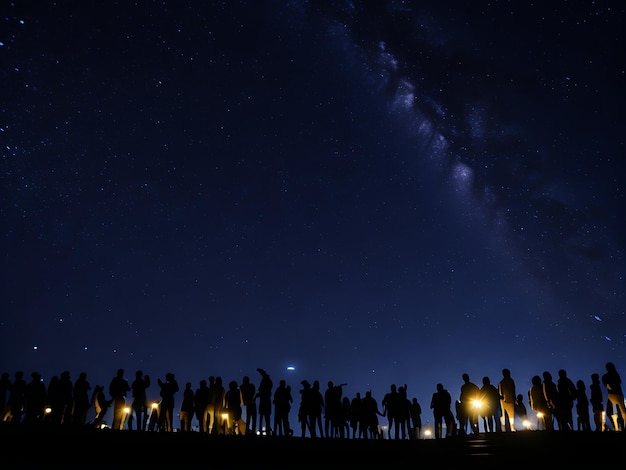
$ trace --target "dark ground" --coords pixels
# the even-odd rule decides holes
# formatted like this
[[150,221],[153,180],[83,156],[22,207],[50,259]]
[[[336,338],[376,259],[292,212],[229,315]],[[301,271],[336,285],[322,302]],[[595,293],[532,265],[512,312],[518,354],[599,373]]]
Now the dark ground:
[[614,432],[601,433],[526,431],[508,434],[503,433],[433,440],[408,441],[290,438],[250,436],[207,436],[196,432],[182,433],[138,432],[134,431],[34,429],[4,425],[0,433],[3,461],[0,465],[1,469],[34,468],[48,469],[73,468],[96,469],[164,468],[187,469],[244,468],[334,468],[338,469],[359,468],[415,468],[423,466],[446,468],[475,467],[491,468],[514,465],[529,465],[543,469],[547,465],[598,468],[608,465],[626,468],[626,433]]

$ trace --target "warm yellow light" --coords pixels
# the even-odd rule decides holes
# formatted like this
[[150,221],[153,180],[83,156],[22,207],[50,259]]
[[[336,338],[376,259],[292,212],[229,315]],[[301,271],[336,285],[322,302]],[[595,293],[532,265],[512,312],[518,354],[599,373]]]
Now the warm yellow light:
[[130,411],[130,407],[125,407],[124,409],[124,413],[129,414],[131,410]]
[[543,413],[539,412],[537,412],[537,418],[543,418]]
[[530,421],[526,419],[527,420],[523,420],[523,423],[522,423],[525,429],[530,429],[531,425]]
[[154,402],[151,404],[151,408],[154,410],[156,410],[158,407],[158,403],[156,402]]
[[52,412],[52,408],[48,407],[46,408],[45,409],[45,414],[50,414]]
[[227,420],[229,416],[228,413],[224,413],[220,416],[222,416],[222,419]]
[[475,400],[472,400],[472,405],[474,409],[479,409],[482,407],[482,403],[481,400],[477,399],[473,399]]
[[431,436],[432,434],[432,433],[430,429],[426,429],[424,432],[424,435],[427,436]]

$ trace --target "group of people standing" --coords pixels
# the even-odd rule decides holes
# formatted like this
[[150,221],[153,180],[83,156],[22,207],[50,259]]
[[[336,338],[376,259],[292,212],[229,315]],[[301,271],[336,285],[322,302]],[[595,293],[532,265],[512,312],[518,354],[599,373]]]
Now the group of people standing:
[[[531,378],[532,385],[527,394],[530,409],[536,414],[537,420],[534,428],[538,430],[591,431],[593,422],[593,430],[599,432],[609,428],[618,431],[625,431],[626,407],[621,379],[616,367],[611,361],[605,364],[606,372],[601,376],[597,373],[592,373],[589,388],[581,378],[575,382],[569,377],[565,369],[560,369],[556,381],[548,370]],[[463,383],[460,389],[459,399],[454,401],[449,391],[441,384],[436,384],[436,390],[432,396],[430,407],[433,412],[435,438],[450,437],[456,435],[475,434],[479,432],[479,419],[483,419],[483,428],[485,432],[512,432],[523,429],[530,429],[531,425],[524,399],[524,395],[516,392],[516,386],[509,369],[503,368],[502,376],[497,385],[492,384],[489,377],[483,377],[481,387],[471,381],[467,373],[462,374]],[[522,429],[516,429],[515,420],[516,416],[522,421]],[[604,400],[603,387],[608,397]]]
[[[260,376],[258,386],[247,376],[224,385],[221,376],[210,376],[194,389],[191,382],[184,383],[180,405],[176,410],[175,397],[181,389],[173,373],[167,373],[164,379],[157,379],[160,401],[149,404],[147,391],[152,385],[150,377],[138,369],[132,381],[126,379],[124,369],[119,368],[110,382],[107,397],[104,386],[96,385],[93,391],[84,371],[73,383],[68,371],[52,377],[47,388],[38,372],[31,373],[31,382],[26,382],[22,371],[16,372],[12,381],[7,371],[0,377],[0,421],[102,427],[110,409],[112,417],[109,428],[120,430],[156,431],[171,432],[175,430],[175,416],[178,411],[181,432],[191,431],[194,418],[199,432],[213,434],[293,436],[294,432],[289,419],[294,400],[291,387],[282,379],[276,388],[270,376],[263,368],[256,369]],[[297,415],[301,437],[312,437],[378,439],[416,439],[422,436],[422,408],[416,397],[409,398],[406,386],[392,385],[379,404],[370,391],[350,398],[342,394],[344,385],[328,381],[326,390],[322,392],[319,381],[302,380]],[[605,415],[614,430],[623,431],[626,411],[620,375],[613,363],[608,361],[604,375],[592,374],[588,390],[583,380],[572,381],[564,369],[559,370],[557,380],[547,371],[533,377],[527,395],[530,408],[537,415],[536,430],[575,430],[574,415],[578,431],[590,431],[592,421],[596,432],[606,428]],[[493,385],[488,377],[483,377],[481,386],[474,384],[467,373],[463,374],[458,400],[453,400],[450,393],[441,383],[437,384],[430,403],[433,416],[434,437],[439,438],[479,433],[482,418],[484,432],[516,432],[516,416],[524,422],[528,417],[523,394],[518,392],[510,370],[505,368],[499,381]],[[95,415],[91,421],[87,418],[91,409]],[[386,418],[386,425],[381,426],[380,417]]]

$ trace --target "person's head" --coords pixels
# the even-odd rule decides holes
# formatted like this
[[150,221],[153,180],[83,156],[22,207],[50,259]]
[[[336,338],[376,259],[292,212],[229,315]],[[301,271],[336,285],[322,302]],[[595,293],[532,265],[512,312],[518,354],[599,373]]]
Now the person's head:
[[482,378],[482,383],[485,385],[490,385],[490,381],[489,377],[486,376]]
[[440,383],[439,382],[436,386],[436,388],[438,392],[442,392],[444,389],[443,385]]
[[606,365],[606,370],[609,372],[614,372],[616,371],[616,367],[615,367],[614,363],[610,362],[607,362]]
[[546,381],[550,381],[552,380],[552,376],[550,372],[548,371],[544,371],[542,375],[545,382]]
[[137,370],[135,374],[136,378],[142,378],[143,374],[141,370]]
[[469,382],[469,375],[466,373],[465,372],[462,376],[463,381],[465,382]]
[[560,378],[565,378],[567,377],[567,373],[564,369],[560,369],[558,372],[559,379]]
[[503,377],[507,377],[507,378],[511,376],[511,373],[509,369],[508,368],[504,368],[502,371],[502,373]]
[[599,374],[597,373],[593,373],[591,376],[592,382],[597,383],[599,383]]
[[538,375],[536,375],[532,377],[531,381],[533,385],[537,386],[541,386],[542,382],[542,380],[540,376]]
[[244,376],[243,378],[243,382],[244,384],[248,384],[250,383],[250,379],[249,376]]

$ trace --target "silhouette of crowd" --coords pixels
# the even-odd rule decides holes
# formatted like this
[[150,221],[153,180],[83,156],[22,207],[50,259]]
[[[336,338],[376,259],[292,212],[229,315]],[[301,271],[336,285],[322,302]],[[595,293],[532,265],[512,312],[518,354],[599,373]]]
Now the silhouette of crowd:
[[[275,389],[270,373],[258,367],[258,382],[247,375],[225,384],[221,376],[211,376],[198,382],[197,388],[187,381],[181,389],[174,373],[169,372],[157,379],[160,401],[148,403],[147,391],[152,385],[151,377],[137,369],[131,382],[126,378],[124,369],[118,369],[107,386],[97,384],[92,388],[85,371],[73,381],[69,370],[53,376],[46,385],[39,372],[32,372],[28,382],[22,371],[2,373],[0,380],[0,421],[9,424],[64,426],[150,432],[196,431],[210,435],[262,435],[357,439],[419,439],[431,432],[434,439],[479,433],[482,425],[483,432],[514,432],[526,430],[580,432],[624,431],[626,409],[621,378],[614,364],[608,361],[603,374],[593,373],[588,384],[584,379],[572,380],[565,369],[558,370],[556,382],[549,370],[533,376],[529,390],[519,391],[510,370],[505,368],[497,382],[484,375],[478,386],[466,372],[462,374],[457,398],[441,383],[436,384],[429,406],[432,414],[432,426],[422,420],[423,410],[417,398],[409,396],[407,385],[392,384],[379,402],[369,389],[352,397],[344,396],[345,383],[337,384],[329,380],[323,392],[319,380],[302,380],[297,395],[282,378]],[[294,428],[290,420],[291,409],[297,407],[297,424]],[[111,417],[110,422],[104,421],[108,413]]]

